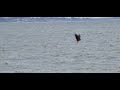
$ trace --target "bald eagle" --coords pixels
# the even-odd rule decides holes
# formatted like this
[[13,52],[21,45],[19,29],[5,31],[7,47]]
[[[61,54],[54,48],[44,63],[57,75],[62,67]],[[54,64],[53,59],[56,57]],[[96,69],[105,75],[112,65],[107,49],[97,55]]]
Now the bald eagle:
[[75,37],[78,44],[78,41],[82,40],[81,39],[80,33],[79,35],[75,34]]

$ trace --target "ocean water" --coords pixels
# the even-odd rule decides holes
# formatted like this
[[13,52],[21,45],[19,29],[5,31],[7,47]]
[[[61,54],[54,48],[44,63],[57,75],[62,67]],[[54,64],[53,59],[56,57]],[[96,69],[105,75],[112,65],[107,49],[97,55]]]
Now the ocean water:
[[[72,73],[76,72],[77,73],[112,73],[114,72],[119,73],[120,71],[120,21],[118,20],[95,20],[91,21],[87,21],[67,22],[58,22],[36,23],[27,23],[22,22],[16,23],[0,23],[0,73],[28,73],[26,72],[35,73],[63,73],[67,72]],[[80,34],[81,34],[81,42],[77,43],[74,36],[75,33]]]

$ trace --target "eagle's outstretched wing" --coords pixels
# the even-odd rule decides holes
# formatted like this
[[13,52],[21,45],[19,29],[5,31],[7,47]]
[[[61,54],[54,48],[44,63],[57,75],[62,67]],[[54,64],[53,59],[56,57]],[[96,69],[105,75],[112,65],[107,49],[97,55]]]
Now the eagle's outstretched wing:
[[77,39],[77,34],[75,34],[75,38]]
[[81,37],[79,33],[79,35],[75,34],[75,39],[76,37],[77,42],[81,40]]

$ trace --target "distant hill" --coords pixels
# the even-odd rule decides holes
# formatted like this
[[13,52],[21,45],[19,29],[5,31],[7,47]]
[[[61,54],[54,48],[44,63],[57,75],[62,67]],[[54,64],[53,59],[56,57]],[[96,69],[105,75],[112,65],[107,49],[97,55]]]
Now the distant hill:
[[[85,20],[89,20],[102,19],[106,19],[111,18],[113,17],[106,17],[108,18],[104,17],[0,17],[0,22],[42,22],[55,21],[74,21]],[[115,17],[113,18],[118,18],[116,19],[120,18],[120,17]]]

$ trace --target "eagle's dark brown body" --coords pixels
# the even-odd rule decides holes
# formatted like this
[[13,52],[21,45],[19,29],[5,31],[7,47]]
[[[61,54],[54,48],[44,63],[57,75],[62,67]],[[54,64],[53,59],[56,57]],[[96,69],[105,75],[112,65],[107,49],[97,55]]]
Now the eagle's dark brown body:
[[75,34],[75,38],[76,38],[78,44],[78,41],[82,40],[81,39],[80,33],[79,35]]

